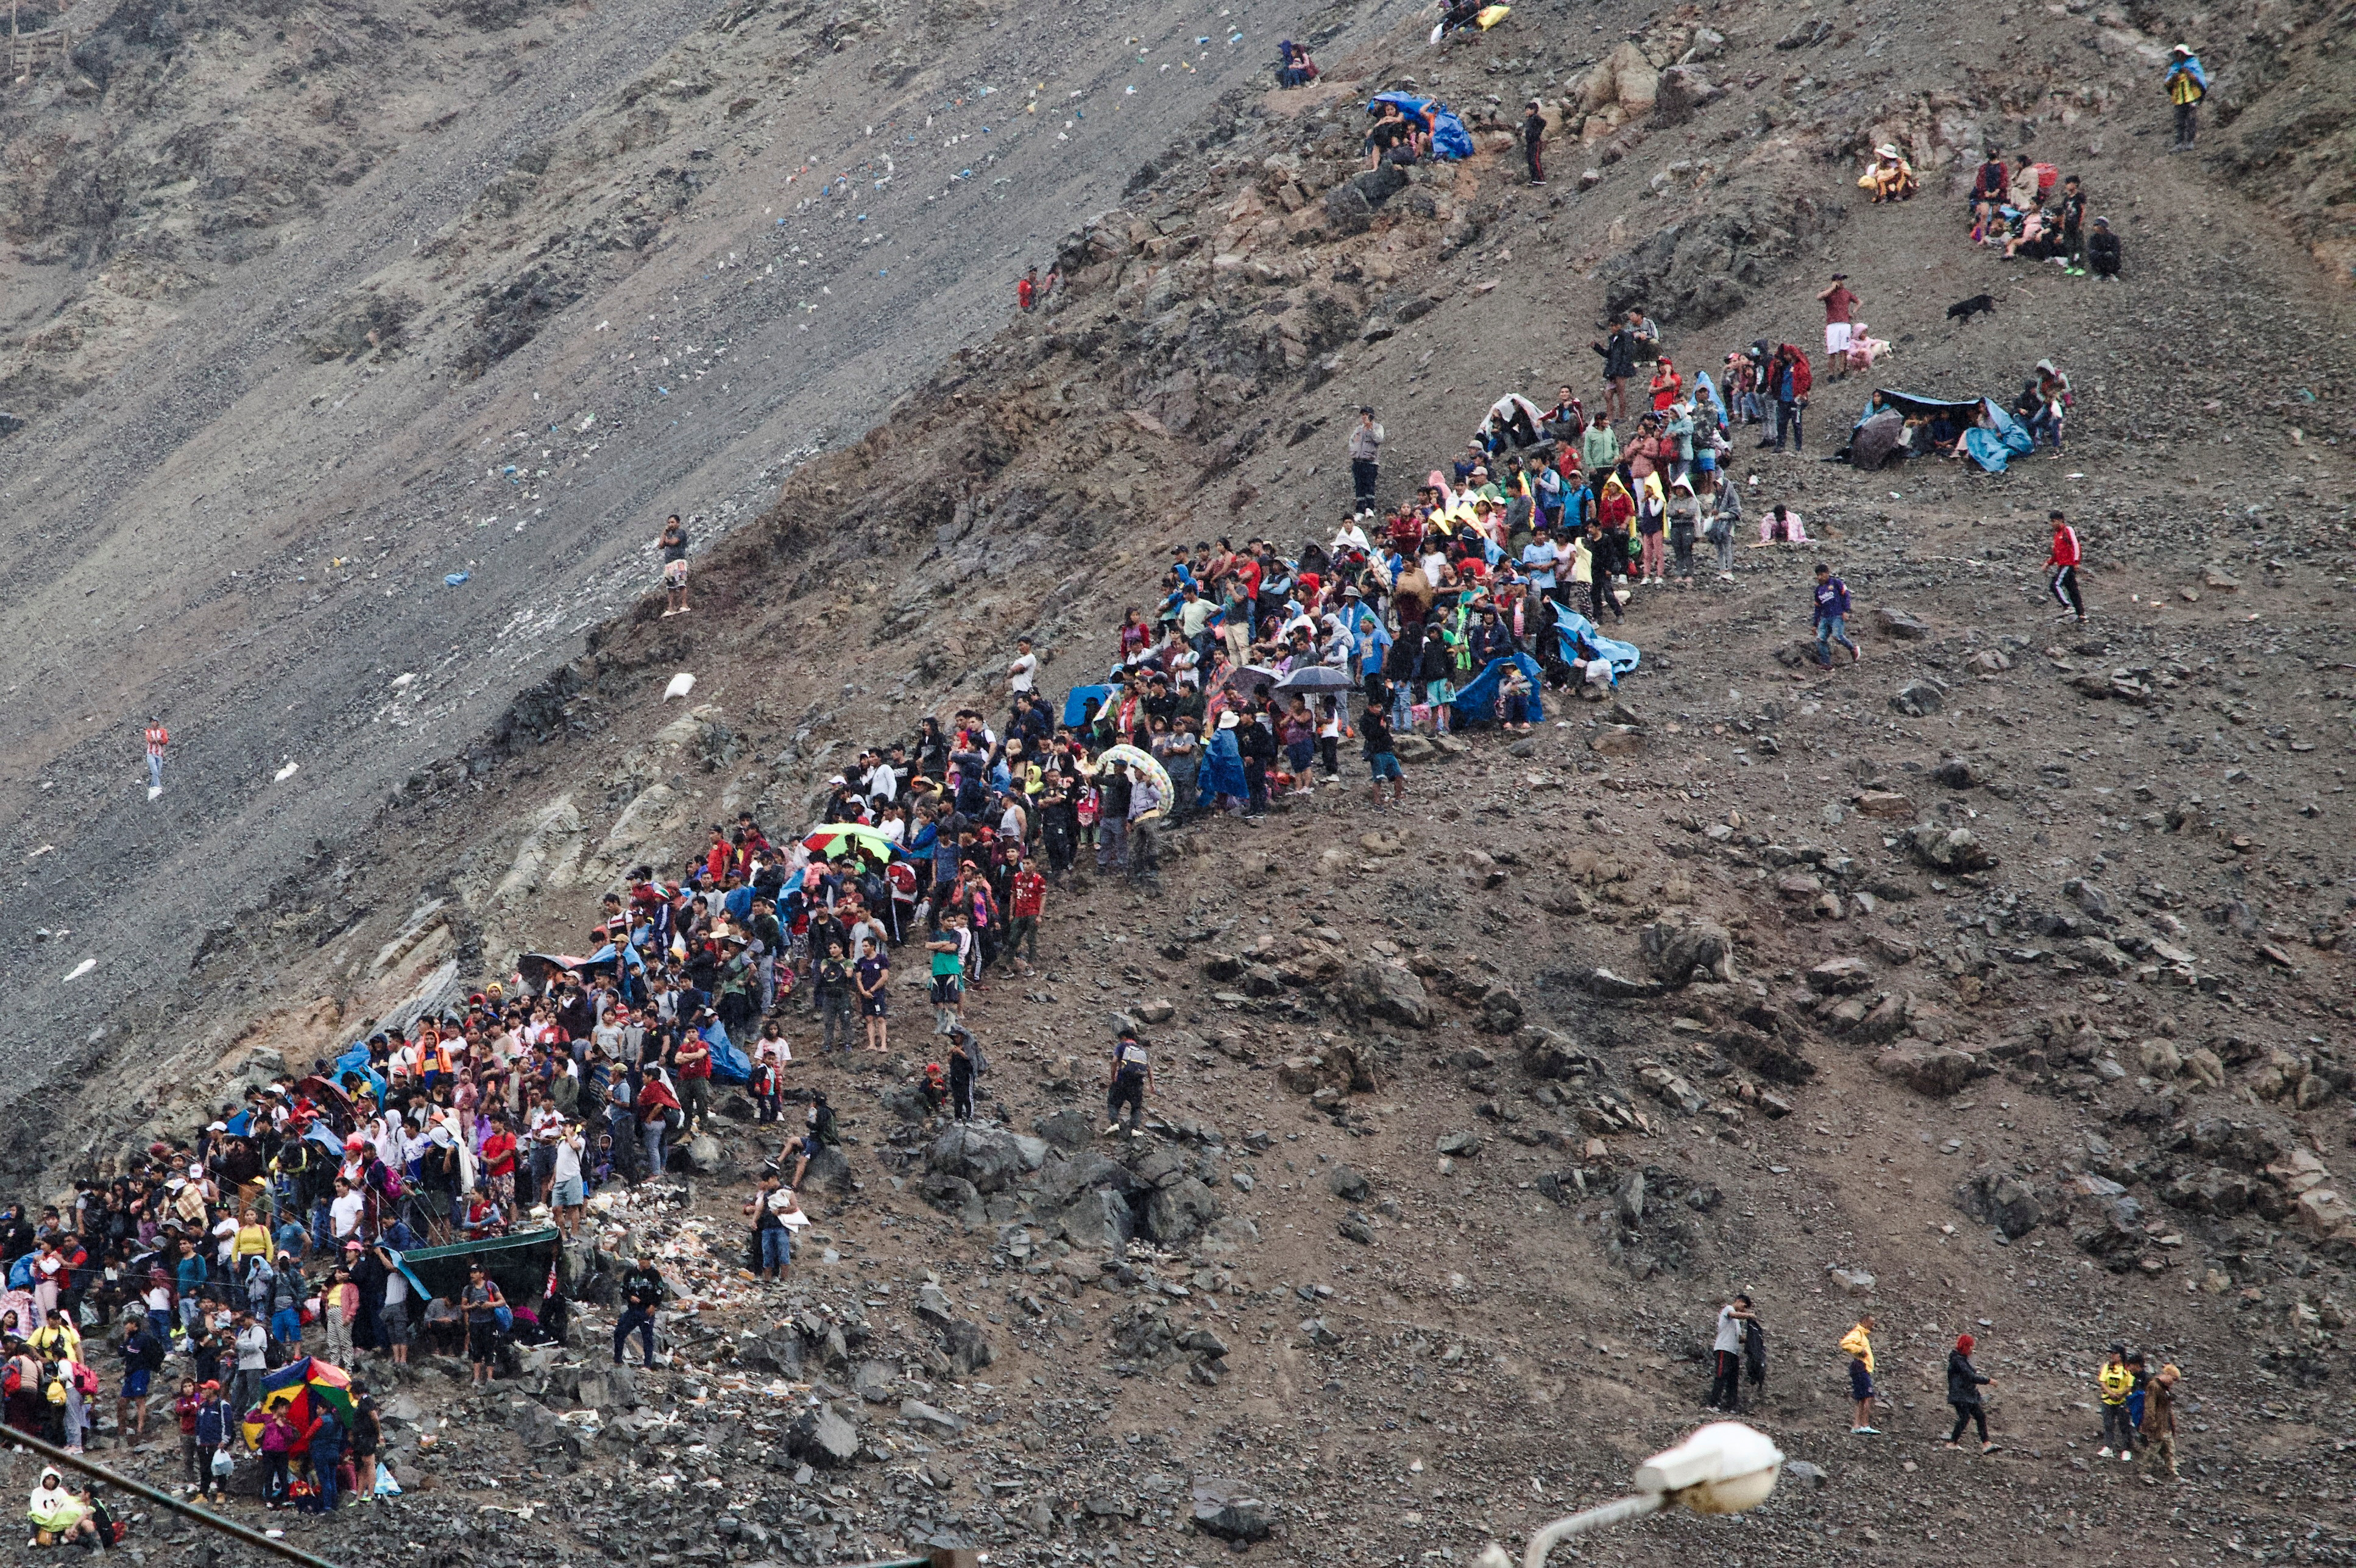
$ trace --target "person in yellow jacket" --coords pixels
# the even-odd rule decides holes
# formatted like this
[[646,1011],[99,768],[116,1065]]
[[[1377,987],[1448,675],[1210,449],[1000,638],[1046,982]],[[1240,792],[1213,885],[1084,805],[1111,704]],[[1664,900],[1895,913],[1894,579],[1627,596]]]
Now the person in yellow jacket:
[[1870,1335],[1876,1324],[1873,1314],[1863,1315],[1839,1342],[1839,1349],[1851,1358],[1849,1368],[1850,1392],[1856,1404],[1851,1435],[1880,1435],[1872,1423],[1874,1397],[1874,1354]]
[[2127,1411],[2127,1399],[2135,1385],[2135,1375],[2126,1360],[2126,1347],[2120,1343],[2111,1344],[2108,1358],[2096,1371],[2103,1418],[2103,1444],[2097,1456],[2107,1458],[2113,1456],[2112,1440],[2116,1435],[2120,1458],[2132,1462],[2135,1439]]

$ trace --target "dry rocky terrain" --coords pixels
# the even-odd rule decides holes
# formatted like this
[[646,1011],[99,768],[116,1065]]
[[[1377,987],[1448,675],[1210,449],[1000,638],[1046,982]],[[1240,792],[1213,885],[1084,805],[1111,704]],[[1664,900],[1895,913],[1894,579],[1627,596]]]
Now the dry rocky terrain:
[[[899,1056],[801,1070],[846,1115],[849,1158],[807,1190],[820,1232],[782,1292],[738,1277],[736,1201],[768,1145],[733,1106],[677,1185],[605,1214],[605,1255],[666,1243],[683,1299],[666,1370],[617,1381],[590,1346],[471,1403],[432,1364],[400,1387],[401,1511],[348,1514],[305,1535],[339,1562],[856,1561],[928,1543],[982,1545],[999,1561],[1195,1564],[1232,1548],[1283,1561],[1450,1562],[1623,1487],[1631,1467],[1698,1420],[1711,1315],[1734,1289],[1758,1297],[1772,1360],[1756,1421],[1800,1462],[1755,1516],[1633,1525],[1585,1549],[1606,1561],[1913,1560],[1994,1546],[2027,1562],[2350,1559],[2355,1435],[2349,858],[2351,304],[2334,128],[2281,96],[2326,91],[2333,19],[2322,6],[2259,7],[2242,37],[2159,8],[2008,7],[1993,52],[1976,17],[1762,3],[1655,13],[1528,5],[1494,32],[1432,50],[1411,18],[1329,49],[1319,89],[1233,91],[1060,244],[1068,284],[1045,309],[894,383],[888,419],[789,472],[702,562],[691,617],[623,592],[553,671],[467,661],[435,680],[528,687],[471,740],[445,705],[379,808],[252,819],[260,896],[196,901],[203,931],[114,985],[75,1115],[11,1151],[19,1179],[106,1165],[128,1142],[538,948],[569,948],[614,876],[741,807],[790,828],[844,760],[957,702],[990,702],[1014,635],[1039,637],[1058,689],[1100,668],[1122,606],[1150,599],[1170,547],[1220,534],[1321,537],[1347,502],[1341,435],[1361,400],[1384,411],[1387,487],[1453,453],[1497,392],[1595,385],[1587,345],[1604,309],[1644,303],[1689,368],[1759,336],[1814,346],[1821,277],[1846,270],[1894,355],[1877,384],[2007,399],[2037,357],[2059,358],[2079,388],[2067,453],[1990,478],[1921,463],[1870,475],[1823,462],[1862,390],[1820,380],[1804,456],[1737,450],[1750,515],[1786,499],[1821,542],[1743,552],[1735,581],[1640,592],[1625,630],[1645,655],[1612,705],[1556,704],[1526,741],[1474,733],[1413,760],[1406,810],[1377,813],[1350,784],[1176,833],[1157,889],[1098,880],[1051,898],[1037,974],[994,979],[971,1010],[992,1060],[980,1131],[922,1126],[905,1085],[926,1012],[906,990]],[[2127,246],[2115,287],[1970,251],[1954,198],[1988,138],[2082,173]],[[1360,95],[1410,78],[1472,113],[1542,96],[1558,127],[1545,190],[1503,149],[1398,182],[1355,177]],[[2097,1458],[2092,1369],[2115,1338],[2185,1367],[2184,1482]],[[1117,1150],[1092,1125],[1104,1048],[1125,1015],[1158,1046],[1154,1136]],[[1967,1329],[1994,1378],[1995,1456],[1944,1452],[1944,1353]],[[1879,1312],[1888,1436],[1850,1439],[1834,1341],[1863,1307]],[[2201,152],[2169,158],[2157,57],[2184,37],[2219,80]],[[1814,559],[1848,579],[1866,659],[1818,672],[1800,646]],[[2040,572],[2050,506],[2086,539],[2091,625],[2058,624]],[[1922,200],[1875,209],[1852,184],[1861,151],[1897,137],[1927,174]],[[1986,291],[1997,314],[1955,326],[1944,306]],[[567,1259],[594,1301],[599,1257]]]

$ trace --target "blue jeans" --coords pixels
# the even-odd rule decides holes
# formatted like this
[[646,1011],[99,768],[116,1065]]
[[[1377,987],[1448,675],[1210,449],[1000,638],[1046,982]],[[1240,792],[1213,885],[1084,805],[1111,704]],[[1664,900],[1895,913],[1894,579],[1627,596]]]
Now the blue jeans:
[[1829,666],[1831,662],[1831,645],[1837,642],[1856,655],[1858,647],[1847,632],[1845,616],[1835,615],[1820,619],[1816,624],[1817,639],[1816,644],[1817,658],[1820,665]]
[[319,1513],[332,1512],[337,1504],[337,1467],[344,1454],[340,1443],[313,1443],[310,1452],[314,1478],[317,1490],[314,1506]]
[[1803,444],[1802,431],[1803,410],[1799,402],[1779,400],[1776,405],[1777,423],[1773,444],[1780,450],[1784,444],[1785,436],[1788,432],[1793,450],[1800,450]]
[[665,1170],[664,1139],[667,1129],[664,1121],[658,1119],[642,1126],[640,1130],[649,1177],[656,1178],[662,1176]]
[[759,1232],[760,1268],[764,1272],[773,1269],[782,1270],[789,1266],[791,1260],[791,1232],[789,1229],[780,1226]]
[[162,757],[150,753],[147,758],[152,788],[160,789],[161,782]]

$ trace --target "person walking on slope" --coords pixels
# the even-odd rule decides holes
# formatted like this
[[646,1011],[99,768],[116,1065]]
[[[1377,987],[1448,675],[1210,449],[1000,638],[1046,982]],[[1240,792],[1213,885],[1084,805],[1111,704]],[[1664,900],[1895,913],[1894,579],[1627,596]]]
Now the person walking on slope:
[[1875,1317],[1869,1313],[1862,1316],[1839,1342],[1839,1349],[1851,1358],[1848,1369],[1851,1396],[1855,1405],[1851,1435],[1880,1435],[1872,1423],[1874,1397],[1874,1353],[1870,1335],[1875,1326]]
[[1831,668],[1831,646],[1836,641],[1850,652],[1853,664],[1861,661],[1861,650],[1847,632],[1846,621],[1851,606],[1844,580],[1832,574],[1828,565],[1821,561],[1815,564],[1813,611],[1818,667]]
[[1993,1383],[1991,1379],[1977,1372],[1970,1359],[1976,1345],[1975,1337],[1967,1333],[1958,1336],[1947,1362],[1947,1401],[1955,1413],[1955,1423],[1944,1447],[1959,1450],[1960,1441],[1967,1423],[1976,1423],[1983,1454],[1993,1452],[1997,1446],[1989,1438],[1984,1403],[1979,1390]]
[[687,600],[690,544],[689,533],[679,514],[672,514],[669,517],[658,541],[662,559],[662,573],[667,592],[667,606],[662,614],[668,616],[690,612]]
[[1543,187],[1547,184],[1542,170],[1542,149],[1546,123],[1538,100],[1535,99],[1528,101],[1521,133],[1524,152],[1529,173],[1529,184],[1533,187]]
[[2169,66],[2163,78],[2163,86],[2173,106],[2176,139],[2169,151],[2191,150],[2197,134],[2198,108],[2208,89],[2204,69],[2190,47],[2179,44],[2173,48]]
[[1746,1294],[1739,1294],[1719,1310],[1713,1346],[1714,1381],[1707,1405],[1730,1413],[1738,1413],[1744,1330],[1753,1317],[1751,1298]]
[[1133,1027],[1120,1029],[1111,1061],[1108,1089],[1108,1124],[1104,1132],[1109,1136],[1119,1131],[1123,1108],[1130,1113],[1129,1133],[1131,1137],[1141,1136],[1144,1099],[1149,1090],[1156,1087],[1149,1057]]
[[162,791],[161,777],[165,754],[170,740],[169,731],[158,717],[152,717],[144,732],[149,777],[149,800],[158,798]]
[[2096,1371],[2103,1421],[2103,1444],[2096,1456],[2106,1458],[2114,1456],[2113,1438],[2117,1438],[2120,1457],[2126,1462],[2133,1459],[2134,1433],[2130,1424],[2126,1402],[2134,1386],[2134,1372],[2126,1362],[2124,1344],[2112,1343],[2108,1358]]
[[2064,514],[2057,509],[2049,514],[2052,530],[2048,563],[2050,588],[2056,601],[2083,624],[2087,617],[2078,582],[2077,570],[2082,560],[2082,549],[2073,529],[2068,525]]
[[1825,336],[1826,365],[1834,379],[1844,379],[1852,364],[1849,358],[1853,309],[1861,300],[1847,287],[1847,273],[1834,273],[1828,286],[1815,296],[1825,308]]
[[1359,411],[1360,420],[1350,434],[1347,450],[1352,470],[1355,510],[1367,511],[1375,507],[1379,469],[1380,450],[1385,440],[1384,428],[1376,421],[1374,408],[1363,405]]
[[2170,1478],[2180,1478],[2176,1447],[2175,1390],[2181,1372],[2175,1363],[2164,1363],[2148,1386],[2139,1431],[2147,1454],[2155,1464],[2164,1462]]

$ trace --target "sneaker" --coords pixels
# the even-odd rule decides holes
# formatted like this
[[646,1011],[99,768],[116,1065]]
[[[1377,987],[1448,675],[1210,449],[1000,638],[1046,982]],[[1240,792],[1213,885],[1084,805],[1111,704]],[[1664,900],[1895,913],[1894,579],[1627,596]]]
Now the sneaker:
[[1851,652],[1853,664],[1861,662],[1862,656],[1861,648],[1852,647],[1849,651]]
[[1851,1435],[1880,1435],[1879,1430],[1869,1426],[1858,1426],[1851,1428]]
[[2108,1445],[2098,1449],[2097,1457],[2108,1458],[2114,1456],[2114,1451]]
[[1982,1444],[1980,1450],[1981,1455],[1987,1455],[1997,1451],[1999,1445],[1991,1441]]
[[1118,1123],[1113,1123],[1103,1129],[1103,1136],[1116,1136],[1119,1130]]
[[1734,580],[1731,571],[1722,571],[1718,574],[1719,581],[1730,582]]
[[2119,1456],[2122,1462],[2133,1463],[2135,1456],[2131,1450],[2123,1450]]
[[1953,1441],[1944,1442],[1940,1446],[1948,1451],[1961,1452],[1961,1445]]

